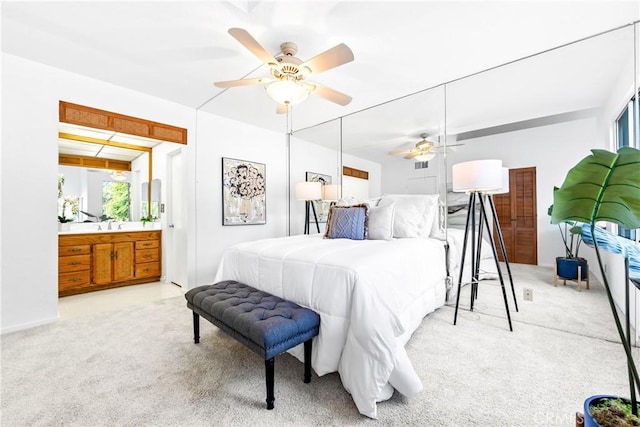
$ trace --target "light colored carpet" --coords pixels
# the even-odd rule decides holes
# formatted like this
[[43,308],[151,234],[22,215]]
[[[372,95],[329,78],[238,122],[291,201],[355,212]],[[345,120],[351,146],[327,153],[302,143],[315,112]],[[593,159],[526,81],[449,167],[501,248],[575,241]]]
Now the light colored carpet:
[[[575,284],[553,288],[551,269],[513,264],[521,313],[513,313],[514,331],[509,333],[500,288],[491,281],[481,282],[475,312],[461,311],[456,327],[452,324],[454,307],[445,306],[426,318],[407,345],[409,355],[425,389],[411,400],[398,394],[378,405],[378,422],[360,415],[347,392],[343,388],[338,375],[313,376],[311,384],[303,384],[303,365],[287,353],[276,358],[275,410],[265,410],[264,361],[202,319],[200,345],[192,342],[192,317],[183,297],[171,298],[148,305],[75,318],[1,337],[1,426],[43,425],[94,426],[326,425],[571,426],[586,397],[598,393],[628,394],[625,360],[602,287],[593,281],[591,291],[576,292]],[[533,288],[533,302],[522,301],[522,288]],[[461,303],[468,307],[468,286],[461,295]]]

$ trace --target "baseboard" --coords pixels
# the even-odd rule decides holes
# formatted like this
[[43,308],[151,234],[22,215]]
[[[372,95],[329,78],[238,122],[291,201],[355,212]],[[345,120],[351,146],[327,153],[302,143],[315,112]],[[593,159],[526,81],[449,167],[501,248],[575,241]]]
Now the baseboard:
[[20,324],[0,329],[0,335],[2,335],[23,330],[56,322],[59,320],[59,316],[50,318],[38,320],[38,321]]

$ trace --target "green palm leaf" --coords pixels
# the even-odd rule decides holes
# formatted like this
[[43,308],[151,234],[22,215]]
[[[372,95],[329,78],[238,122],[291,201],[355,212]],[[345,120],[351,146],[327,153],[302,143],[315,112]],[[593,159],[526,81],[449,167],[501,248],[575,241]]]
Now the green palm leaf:
[[629,147],[621,147],[616,154],[605,150],[593,149],[591,155],[586,157],[568,172],[566,179],[559,189],[554,189],[554,201],[551,217],[551,222],[556,224],[569,220],[591,223],[598,221],[608,221],[630,229],[640,228],[640,150]]

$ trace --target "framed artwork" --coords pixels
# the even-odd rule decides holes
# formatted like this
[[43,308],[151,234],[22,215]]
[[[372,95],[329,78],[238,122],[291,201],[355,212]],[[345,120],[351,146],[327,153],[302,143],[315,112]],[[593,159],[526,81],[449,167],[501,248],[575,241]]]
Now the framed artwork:
[[[322,223],[326,223],[328,216],[330,206],[332,202],[328,201],[319,200],[314,202],[316,207],[316,211],[318,218],[318,222]],[[313,172],[306,172],[306,182],[320,182],[324,185],[331,184],[332,180],[332,176]],[[310,218],[311,221],[314,218]]]
[[223,187],[222,191],[223,225],[253,225],[266,224],[266,164],[222,157],[222,179]]

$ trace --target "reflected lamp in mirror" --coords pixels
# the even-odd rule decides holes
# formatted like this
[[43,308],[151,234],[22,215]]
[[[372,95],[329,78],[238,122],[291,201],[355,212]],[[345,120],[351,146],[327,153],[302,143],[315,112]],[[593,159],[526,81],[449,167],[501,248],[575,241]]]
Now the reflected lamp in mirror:
[[117,170],[115,170],[111,172],[110,176],[113,180],[123,182],[121,181],[125,181],[128,179],[128,175],[126,172]]
[[340,199],[340,185],[336,184],[327,184],[322,186],[322,200],[326,201],[335,202]]
[[320,232],[318,220],[316,211],[314,201],[322,199],[322,183],[318,182],[300,182],[295,184],[294,193],[296,200],[305,200],[305,223],[304,234],[309,234],[310,224],[310,212],[312,210],[318,234]]
[[483,192],[494,191],[502,188],[502,160],[489,159],[487,160],[477,160],[454,164],[452,167],[453,192]]

